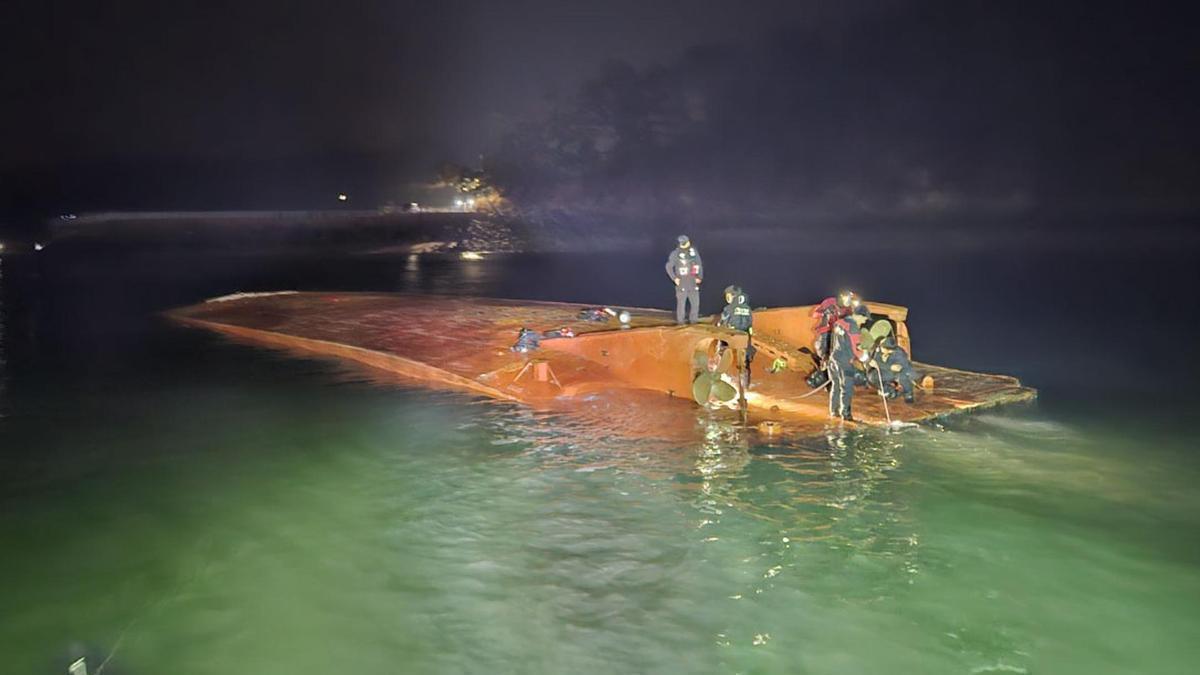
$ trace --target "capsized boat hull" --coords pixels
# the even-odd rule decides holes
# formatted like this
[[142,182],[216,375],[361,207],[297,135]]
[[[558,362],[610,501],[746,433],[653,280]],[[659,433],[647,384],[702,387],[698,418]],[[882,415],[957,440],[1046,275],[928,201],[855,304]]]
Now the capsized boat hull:
[[[720,340],[737,350],[745,347],[745,336],[709,325],[676,326],[667,311],[634,309],[631,327],[621,328],[617,322],[595,323],[577,318],[584,305],[462,297],[356,293],[294,293],[232,295],[168,312],[169,318],[188,325],[206,328],[250,343],[356,363],[432,387],[450,388],[538,407],[600,416],[623,430],[662,433],[666,425],[674,424],[701,409],[691,399],[697,356]],[[771,433],[818,433],[829,425],[827,395],[812,391],[804,382],[812,360],[799,349],[811,343],[807,306],[756,311],[756,346],[761,350],[751,369],[752,386],[746,394],[747,423]],[[859,387],[853,404],[860,423],[884,424],[888,419],[915,423],[957,412],[1035,399],[1036,392],[1008,376],[982,374],[917,363],[918,376],[932,375],[934,388],[918,392],[914,405],[892,399],[886,412],[879,394]],[[541,331],[570,326],[576,337],[543,340],[538,350],[520,354],[509,350],[522,327]],[[868,302],[874,314],[891,318],[901,343],[911,349],[903,307]],[[775,374],[766,371],[776,357],[787,359],[789,367]]]

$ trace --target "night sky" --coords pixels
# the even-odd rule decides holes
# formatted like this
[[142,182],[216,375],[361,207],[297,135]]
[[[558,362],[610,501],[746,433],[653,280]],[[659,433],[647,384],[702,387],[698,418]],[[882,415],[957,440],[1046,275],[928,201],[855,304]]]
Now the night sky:
[[1200,102],[1195,81],[1200,64],[1193,23],[1165,4],[1091,2],[1031,3],[953,2],[733,2],[701,0],[577,2],[546,0],[437,2],[42,2],[7,4],[3,24],[1,208],[9,221],[66,210],[112,208],[284,208],[320,205],[332,188],[353,192],[366,206],[405,197],[404,186],[430,177],[440,161],[486,162],[529,204],[577,201],[594,210],[754,211],[761,216],[974,212],[1018,213],[1039,210],[1188,214],[1200,207]]

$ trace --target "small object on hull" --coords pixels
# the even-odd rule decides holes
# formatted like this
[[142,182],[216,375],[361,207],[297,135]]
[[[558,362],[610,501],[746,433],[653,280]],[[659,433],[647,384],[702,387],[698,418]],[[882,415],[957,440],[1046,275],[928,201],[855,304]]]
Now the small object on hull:
[[782,426],[780,422],[773,420],[767,420],[757,424],[757,429],[762,433],[769,435],[776,435],[782,431]]
[[537,350],[541,345],[542,340],[561,338],[575,338],[576,332],[568,326],[544,332],[534,331],[524,327],[520,329],[517,340],[510,349],[514,352],[521,353],[526,353]]
[[534,380],[540,383],[551,383],[560,389],[562,385],[554,373],[548,361],[544,359],[530,359],[512,380],[514,384],[529,372],[532,371]]
[[521,328],[518,334],[517,340],[511,348],[511,351],[519,353],[525,353],[539,349],[541,338],[541,334],[527,328]]
[[580,310],[576,318],[581,321],[595,322],[602,323],[607,321],[615,316],[615,312],[611,309],[606,307],[588,307]]

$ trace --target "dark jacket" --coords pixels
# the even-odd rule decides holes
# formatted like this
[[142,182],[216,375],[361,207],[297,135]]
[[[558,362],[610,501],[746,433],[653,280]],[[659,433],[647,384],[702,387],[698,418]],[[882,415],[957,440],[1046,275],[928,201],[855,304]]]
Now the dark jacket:
[[752,310],[745,295],[738,295],[735,299],[724,307],[718,321],[719,326],[745,332],[750,332],[753,325],[753,317]]
[[680,288],[693,289],[703,277],[703,265],[700,255],[693,245],[685,249],[677,248],[672,251],[668,257],[664,267],[667,274],[673,281],[678,280]]
[[851,317],[838,319],[834,324],[831,333],[830,358],[834,359],[844,366],[852,365],[863,353],[860,343],[861,335],[859,325]]

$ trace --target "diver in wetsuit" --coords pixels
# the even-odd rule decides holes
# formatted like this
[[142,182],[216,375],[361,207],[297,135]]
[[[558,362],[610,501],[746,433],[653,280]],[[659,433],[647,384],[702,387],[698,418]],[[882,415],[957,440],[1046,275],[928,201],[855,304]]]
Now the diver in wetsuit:
[[897,389],[907,403],[914,403],[914,385],[916,376],[907,353],[896,342],[894,336],[889,335],[879,342],[868,364],[867,378],[870,385],[877,389],[881,389],[889,399],[898,396]]
[[837,321],[848,316],[855,305],[860,303],[854,292],[842,290],[837,296],[826,298],[811,311],[812,329],[814,336],[813,348],[818,360],[818,367],[807,379],[808,386],[815,388],[824,385],[829,377],[826,366],[830,343],[830,332]]
[[[688,323],[697,323],[699,316],[699,289],[703,276],[703,265],[699,254],[686,235],[679,235],[677,248],[670,253],[664,267],[667,274],[672,280],[676,288],[676,324],[685,324],[685,311]],[[690,308],[686,307],[690,302]]]
[[727,304],[722,311],[717,321],[717,325],[726,328],[747,333],[748,337],[741,377],[743,388],[748,388],[750,383],[750,365],[755,355],[756,351],[752,344],[753,334],[753,313],[745,293],[739,286],[731,285],[724,290],[724,296]]
[[812,328],[815,337],[813,347],[819,358],[823,359],[827,358],[829,347],[829,334],[836,321],[849,315],[854,307],[861,303],[852,291],[842,291],[835,297],[829,297],[824,300],[811,311],[810,315],[813,322]]
[[866,306],[861,304],[854,307],[849,316],[836,320],[830,331],[829,354],[825,361],[831,382],[829,415],[853,422],[851,405],[858,371],[855,366],[856,362],[865,364],[869,358],[867,353],[860,347],[861,327],[869,319],[870,313]]

